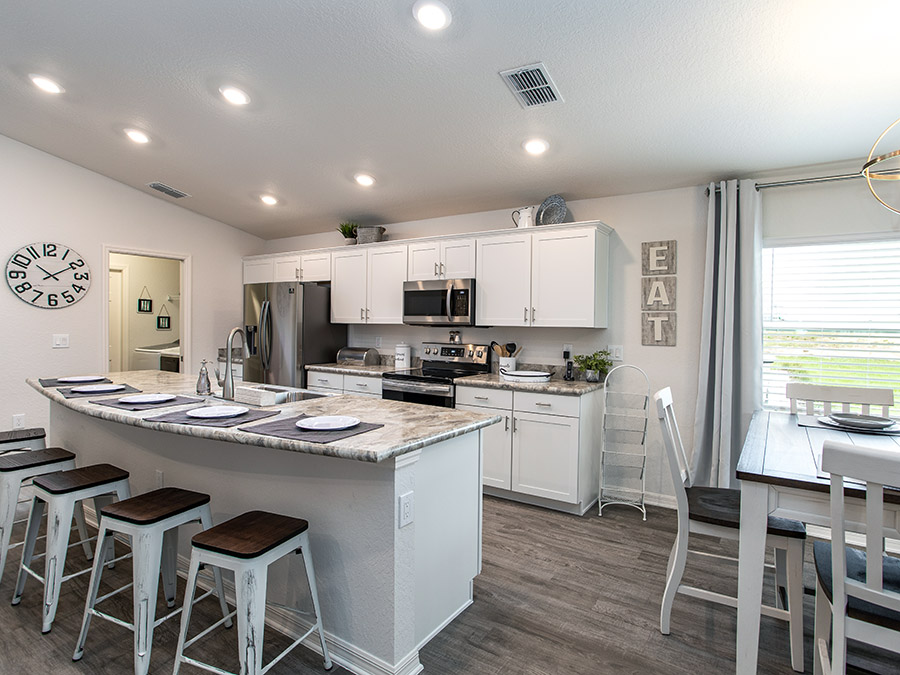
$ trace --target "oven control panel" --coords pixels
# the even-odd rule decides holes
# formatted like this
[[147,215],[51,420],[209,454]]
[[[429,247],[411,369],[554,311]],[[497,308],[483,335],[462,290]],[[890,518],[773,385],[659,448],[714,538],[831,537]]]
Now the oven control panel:
[[489,362],[489,349],[488,345],[434,343],[424,342],[423,346],[424,360],[466,363],[485,364]]

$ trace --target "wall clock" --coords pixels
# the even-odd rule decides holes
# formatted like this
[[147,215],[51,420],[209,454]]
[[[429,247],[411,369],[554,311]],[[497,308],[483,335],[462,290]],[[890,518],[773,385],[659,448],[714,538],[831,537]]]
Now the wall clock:
[[91,279],[89,266],[77,252],[65,245],[47,242],[40,242],[22,247],[11,256],[6,265],[6,280],[13,293],[23,301],[36,307],[50,309],[59,309],[73,304],[84,297],[90,288]]

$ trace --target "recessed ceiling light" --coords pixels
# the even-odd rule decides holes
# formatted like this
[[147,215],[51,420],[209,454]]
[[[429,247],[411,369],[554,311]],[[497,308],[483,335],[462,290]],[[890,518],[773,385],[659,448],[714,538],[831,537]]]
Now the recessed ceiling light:
[[232,86],[221,86],[219,91],[225,100],[235,106],[247,105],[251,100],[248,94],[242,90]]
[[446,5],[439,0],[418,0],[413,7],[413,14],[417,21],[424,27],[430,30],[441,30],[447,27],[451,23],[452,17],[450,11]]
[[53,94],[59,94],[64,92],[65,90],[60,84],[44,76],[33,74],[29,74],[29,77],[35,86],[45,92]]
[[268,194],[260,194],[260,200],[265,204],[271,206],[278,204],[278,200],[275,196]]
[[136,143],[141,144],[147,144],[150,140],[149,136],[145,133],[139,130],[135,129],[125,129],[124,132],[129,139]]
[[549,149],[549,143],[543,139],[535,138],[527,140],[523,143],[523,147],[529,154],[536,155],[541,155]]
[[371,175],[360,173],[354,176],[355,181],[360,185],[365,187],[369,187],[375,184],[375,179]]

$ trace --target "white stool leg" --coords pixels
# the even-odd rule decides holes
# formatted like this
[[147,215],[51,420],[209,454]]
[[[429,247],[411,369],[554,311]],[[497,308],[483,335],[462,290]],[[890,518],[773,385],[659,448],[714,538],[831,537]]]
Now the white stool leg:
[[134,661],[135,675],[146,675],[149,670],[160,571],[158,567],[161,559],[163,544],[163,534],[158,528],[147,528],[132,538],[133,564],[133,575]]
[[174,664],[173,675],[178,675],[183,654],[184,645],[186,641],[187,635],[193,603],[193,601],[200,561],[197,553],[192,551],[186,584],[180,628]]
[[[83,502],[79,501],[75,506],[74,515],[79,538],[82,542],[82,546],[86,559],[90,562],[93,558],[93,551],[90,543],[88,540],[89,536],[84,515]],[[99,512],[96,514],[99,522],[100,516]]]
[[662,600],[660,614],[660,632],[667,636],[670,632],[670,622],[671,612],[677,590],[681,583],[686,563],[688,544],[688,534],[685,528],[680,527],[671,551],[668,566],[667,581]]
[[12,605],[18,605],[21,599],[25,583],[28,575],[23,568],[30,567],[32,561],[34,549],[41,521],[46,504],[41,500],[36,497],[32,498],[32,506],[30,511],[26,529],[26,533],[16,586],[12,601]]
[[[223,615],[223,617],[227,617],[229,613],[224,591],[221,569],[217,566],[213,566],[213,573],[215,582],[216,592]],[[210,510],[207,504],[201,511],[200,519],[202,528],[205,530],[210,529],[213,525]],[[227,628],[231,628],[233,624],[232,619],[228,619],[223,623]]]
[[17,475],[1,475],[0,480],[0,579],[2,579],[9,547],[11,535],[14,524],[21,481],[21,477]]
[[[87,635],[91,620],[91,611],[95,605],[101,579],[104,562],[103,557],[98,555],[94,558],[88,593],[86,600],[81,628],[79,636],[73,656],[73,661],[79,661],[82,657]],[[105,520],[101,519],[97,540],[98,544],[97,549],[102,551],[102,545],[107,533],[107,529]],[[113,533],[109,533],[111,537]]]
[[[113,561],[115,560],[115,537],[107,537],[108,541],[104,542],[102,549],[98,540],[96,554],[100,556],[104,561],[110,561],[108,564],[108,569],[114,569],[115,565]],[[112,496],[108,494],[93,497],[96,519],[101,520],[101,509],[113,501]]]
[[775,567],[775,607],[781,609],[785,609],[781,588],[787,593],[787,568],[789,563],[788,551],[782,548],[777,547],[774,549]]
[[177,588],[177,575],[176,571],[178,543],[178,528],[175,527],[168,530],[163,534],[162,543],[162,555],[160,563],[164,595],[166,599],[168,608],[174,607]]
[[262,668],[264,628],[267,582],[267,566],[259,561],[238,567],[235,571],[238,640],[241,675],[260,675]]
[[59,590],[62,580],[67,555],[67,551],[73,516],[75,499],[73,495],[67,494],[55,497],[49,504],[48,512],[44,580],[44,602],[42,610],[42,632],[46,634],[51,630],[57,608],[59,596]]
[[790,617],[789,622],[792,667],[794,671],[804,672],[804,644],[803,621],[803,577],[804,539],[790,539],[788,543],[786,576],[788,607]]
[[305,531],[300,538],[300,546],[302,554],[314,610],[316,618],[316,627],[319,635],[324,661],[324,666],[326,670],[330,670],[333,665],[329,654],[324,635],[322,620],[317,593],[317,589],[312,558],[309,547],[308,535]]

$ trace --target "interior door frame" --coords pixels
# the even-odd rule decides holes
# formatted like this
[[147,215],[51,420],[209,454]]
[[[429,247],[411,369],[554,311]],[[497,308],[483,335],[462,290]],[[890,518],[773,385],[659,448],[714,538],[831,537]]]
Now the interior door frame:
[[[126,346],[130,344],[129,323],[126,318],[127,306],[126,298],[129,285],[129,270],[128,265],[110,265],[106,277],[108,284],[109,272],[121,272],[122,276],[122,293],[120,310],[122,319],[121,324],[121,340],[120,349],[123,368],[128,361],[126,357]],[[107,299],[106,308],[107,317],[106,334],[107,339],[106,343],[108,346],[109,330],[109,316],[108,312],[109,304],[108,299],[109,289],[107,286],[106,295]],[[109,364],[109,354],[107,350],[106,363]]]
[[102,351],[101,355],[103,372],[109,372],[109,286],[110,254],[115,253],[177,260],[182,263],[180,273],[180,296],[179,309],[181,360],[181,373],[191,371],[192,355],[192,327],[190,322],[192,290],[191,285],[192,271],[192,257],[188,254],[150,250],[103,244],[102,251],[101,289],[104,300],[101,316]]

